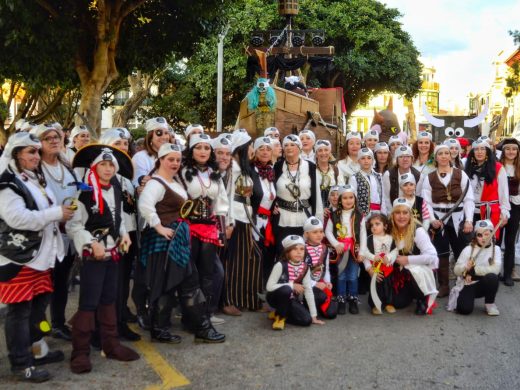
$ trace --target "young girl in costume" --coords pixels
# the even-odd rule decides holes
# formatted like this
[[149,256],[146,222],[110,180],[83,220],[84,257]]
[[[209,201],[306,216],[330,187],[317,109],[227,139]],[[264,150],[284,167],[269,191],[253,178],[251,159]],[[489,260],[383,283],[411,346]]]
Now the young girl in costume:
[[[361,233],[360,256],[363,260],[364,265],[371,278],[377,273],[376,289],[381,305],[389,313],[395,313],[396,310],[392,303],[392,278],[393,264],[398,255],[398,251],[392,237],[389,233],[389,221],[385,215],[378,213],[370,215],[366,224],[362,226]],[[374,305],[373,297],[369,294],[369,304],[372,308],[372,314],[377,315],[382,314],[382,310]],[[369,228],[372,234],[367,236],[366,228]]]
[[495,303],[495,298],[498,288],[499,280],[498,275],[500,271],[502,263],[502,256],[500,247],[493,242],[493,238],[494,226],[490,220],[482,220],[475,223],[475,237],[471,243],[461,253],[454,268],[454,273],[459,277],[456,285],[451,292],[448,306],[448,310],[453,311],[456,307],[457,313],[467,315],[473,312],[475,299],[485,297],[485,308],[488,315],[493,316],[499,316],[499,311]]
[[[337,290],[336,292],[337,282],[337,278],[338,274],[337,270],[337,264],[338,256],[334,247],[333,247],[325,236],[323,242],[328,246],[329,254],[330,272],[332,287],[333,296],[337,296]],[[324,219],[323,226],[325,230],[329,222],[331,213],[333,213],[337,210],[338,206],[339,196],[339,192],[340,186],[335,185],[330,187],[328,198],[329,207],[324,210]]]
[[308,265],[316,306],[322,316],[331,319],[335,318],[337,314],[337,306],[336,302],[332,300],[332,287],[329,269],[329,255],[327,245],[322,242],[324,237],[323,225],[321,221],[315,217],[311,217],[304,223],[304,238],[306,243],[305,250],[306,248],[305,261]]
[[[283,330],[285,326],[286,321],[295,325],[304,326],[309,326],[311,323],[323,325],[325,323],[317,318],[317,313],[309,270],[307,265],[304,260],[305,254],[305,242],[301,236],[293,235],[289,235],[282,241],[283,249],[280,261],[275,264],[267,283],[266,289],[267,291],[266,297],[268,304],[276,310],[269,315],[270,319],[274,320],[272,327],[275,330]],[[303,296],[309,308],[308,310],[303,303]]]
[[331,214],[331,221],[327,224],[326,231],[326,236],[332,246],[336,249],[337,253],[341,257],[338,261],[338,277],[337,290],[338,314],[346,314],[346,303],[348,300],[349,306],[349,313],[354,314],[359,314],[358,303],[358,288],[359,260],[357,256],[357,248],[359,241],[360,226],[362,218],[361,214],[357,209],[356,199],[354,189],[349,185],[344,185],[339,191],[340,196],[337,210]]

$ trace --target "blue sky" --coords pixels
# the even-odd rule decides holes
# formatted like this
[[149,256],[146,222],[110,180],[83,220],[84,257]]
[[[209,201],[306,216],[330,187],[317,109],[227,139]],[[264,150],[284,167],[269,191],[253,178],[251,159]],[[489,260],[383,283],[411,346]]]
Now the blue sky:
[[466,106],[466,97],[469,92],[483,92],[489,89],[494,76],[494,68],[492,63],[500,51],[511,53],[515,47],[507,30],[520,29],[520,0],[428,0],[382,0],[390,7],[399,9],[403,16],[401,20],[404,30],[409,33],[422,56],[437,69],[436,79],[441,85],[441,107],[450,109],[454,102],[463,107]]

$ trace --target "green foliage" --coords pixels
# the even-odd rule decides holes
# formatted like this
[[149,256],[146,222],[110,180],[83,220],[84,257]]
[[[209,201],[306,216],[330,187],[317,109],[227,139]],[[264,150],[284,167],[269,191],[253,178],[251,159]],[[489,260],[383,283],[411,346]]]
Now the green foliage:
[[[343,86],[348,111],[352,112],[359,103],[365,102],[373,95],[386,91],[398,93],[411,97],[416,94],[421,85],[421,65],[418,59],[419,54],[408,34],[402,30],[398,11],[373,0],[300,0],[300,14],[294,18],[296,28],[319,28],[326,31],[326,44],[335,46],[334,71],[327,74],[314,74],[310,72],[307,80],[309,85],[326,87]],[[224,103],[223,108],[224,126],[231,126],[235,123],[240,103],[251,86],[246,80],[246,66],[247,58],[245,51],[253,31],[259,30],[282,29],[285,21],[277,14],[277,1],[247,0],[238,0],[229,4],[220,14],[220,25],[231,24],[225,40],[224,57]],[[168,117],[177,123],[199,121],[207,125],[214,125],[216,115],[216,74],[218,31],[213,31],[212,35],[199,42],[193,55],[188,60],[182,74],[168,81],[170,87],[161,89],[160,95],[152,101],[152,112]]]

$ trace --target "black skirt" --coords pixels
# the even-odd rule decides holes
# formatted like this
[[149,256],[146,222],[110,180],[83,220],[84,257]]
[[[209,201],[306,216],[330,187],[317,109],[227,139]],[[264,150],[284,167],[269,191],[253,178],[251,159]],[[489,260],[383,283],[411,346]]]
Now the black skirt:
[[170,293],[184,281],[192,272],[191,260],[184,269],[177,264],[167,258],[167,252],[159,252],[150,255],[147,261],[146,272],[146,284],[150,292],[149,297],[150,303],[157,301],[162,295]]

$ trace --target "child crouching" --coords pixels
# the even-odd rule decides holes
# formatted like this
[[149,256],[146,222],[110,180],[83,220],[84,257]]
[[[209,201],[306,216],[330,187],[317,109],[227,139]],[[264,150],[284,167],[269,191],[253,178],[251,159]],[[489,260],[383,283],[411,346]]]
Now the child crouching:
[[[312,323],[323,325],[325,323],[317,318],[317,313],[312,286],[307,264],[304,262],[305,250],[305,242],[301,236],[294,235],[290,235],[282,241],[283,250],[280,261],[275,264],[268,280],[266,288],[267,292],[266,297],[268,304],[275,309],[274,315],[270,314],[270,318],[274,320],[272,327],[275,330],[283,330],[285,326],[286,321],[292,324],[302,326],[308,326]],[[304,296],[308,306],[308,311],[303,302]]]
[[333,319],[337,316],[337,302],[331,298],[333,297],[331,279],[329,269],[329,259],[328,246],[322,243],[324,236],[323,225],[319,219],[315,217],[310,217],[304,224],[304,238],[306,242],[305,250],[305,262],[310,270],[310,277],[317,309],[322,316],[326,318]]

